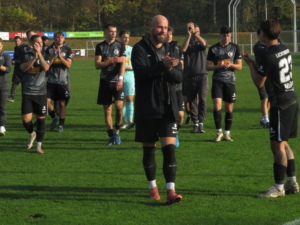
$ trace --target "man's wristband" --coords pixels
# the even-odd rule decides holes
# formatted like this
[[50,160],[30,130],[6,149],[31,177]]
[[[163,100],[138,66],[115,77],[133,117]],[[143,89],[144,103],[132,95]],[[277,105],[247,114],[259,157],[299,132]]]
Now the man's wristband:
[[123,76],[119,76],[118,79],[119,80],[123,80],[124,79]]

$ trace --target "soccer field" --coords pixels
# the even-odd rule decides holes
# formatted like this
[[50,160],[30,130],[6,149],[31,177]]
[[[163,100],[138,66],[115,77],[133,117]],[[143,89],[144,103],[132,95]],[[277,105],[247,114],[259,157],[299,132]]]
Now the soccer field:
[[[14,103],[7,103],[7,111],[8,117],[5,136],[0,138],[1,170],[0,199],[0,225],[11,225],[43,224],[52,225],[90,225],[94,224],[113,225],[167,225],[172,224],[237,225],[280,225],[293,221],[293,225],[300,224],[300,215],[298,207],[300,194],[274,199],[260,199],[255,197],[273,185],[273,160],[269,145],[268,130],[260,127],[259,95],[250,77],[248,66],[244,65],[243,71],[237,71],[237,101],[235,105],[231,135],[234,141],[214,143],[215,131],[212,112],[212,103],[209,89],[207,119],[205,123],[205,134],[191,134],[192,125],[183,125],[179,133],[180,147],[176,150],[178,167],[176,185],[176,191],[183,196],[183,201],[169,206],[165,205],[165,185],[162,173],[162,156],[159,143],[156,154],[157,166],[157,181],[162,200],[154,201],[148,198],[147,183],[142,165],[142,149],[140,144],[134,142],[134,129],[121,131],[122,145],[106,146],[107,138],[102,107],[96,104],[99,79],[99,72],[94,69],[94,60],[88,60],[74,60],[71,70],[72,89],[70,102],[68,106],[64,132],[49,131],[50,117],[46,119],[47,128],[43,145],[44,155],[35,154],[34,150],[26,150],[27,134],[22,124],[20,115],[21,97],[20,86]],[[300,94],[300,55],[293,55],[293,77],[296,90]],[[290,140],[290,145],[295,153],[297,167],[300,171],[299,138]]]

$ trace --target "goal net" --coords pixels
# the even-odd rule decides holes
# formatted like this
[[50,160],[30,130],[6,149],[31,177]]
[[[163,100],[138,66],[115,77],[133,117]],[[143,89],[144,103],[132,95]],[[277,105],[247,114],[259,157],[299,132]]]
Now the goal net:
[[104,40],[87,40],[86,43],[86,55],[87,57],[92,56],[96,55],[95,54],[95,48],[97,44],[103,41]]

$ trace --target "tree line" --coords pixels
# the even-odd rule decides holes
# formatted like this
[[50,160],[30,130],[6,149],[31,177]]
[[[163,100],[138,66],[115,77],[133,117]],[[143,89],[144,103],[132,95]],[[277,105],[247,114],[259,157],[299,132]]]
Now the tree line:
[[[1,22],[0,31],[9,31],[11,32],[24,31],[31,29],[38,31],[88,31],[103,30],[104,25],[108,23],[112,23],[117,25],[119,29],[127,29],[131,31],[133,35],[143,35],[148,30],[148,26],[152,17],[157,14],[161,14],[167,17],[170,23],[175,29],[177,34],[186,34],[186,24],[191,21],[198,24],[201,28],[201,33],[218,32],[219,27],[223,25],[228,25],[228,5],[231,0],[133,0],[38,0],[28,0],[24,1],[18,0],[0,0],[0,20]],[[238,31],[243,32],[255,31],[261,21],[266,18],[279,20],[283,30],[293,30],[293,5],[290,0],[242,0],[237,8],[237,23]],[[300,18],[298,7],[297,9],[297,19]]]

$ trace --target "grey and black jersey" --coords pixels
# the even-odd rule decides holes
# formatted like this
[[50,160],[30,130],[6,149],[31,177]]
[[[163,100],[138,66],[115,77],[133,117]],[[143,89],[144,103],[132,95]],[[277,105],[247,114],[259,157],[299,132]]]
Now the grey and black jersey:
[[[207,60],[211,61],[215,64],[213,65],[218,65],[230,62],[230,63],[234,64],[237,59],[242,59],[238,45],[235,44],[230,42],[229,44],[223,47],[218,43],[210,47],[208,52],[207,59]],[[236,78],[235,75],[235,70],[232,68],[224,69],[226,68],[220,68],[222,69],[215,70],[213,73],[213,79],[226,83],[235,83]]]
[[[117,56],[122,57],[122,56],[126,57],[125,48],[124,44],[119,41],[116,40],[116,41],[110,44],[109,45],[106,41],[100,42],[102,43],[97,44],[95,51],[95,56],[101,56],[102,58],[102,62],[104,62],[112,59],[116,57]],[[101,69],[100,79],[101,79],[112,82],[116,82],[118,79],[121,64],[119,63],[113,63],[106,67]]]
[[261,61],[258,65],[258,71],[262,76],[266,76],[268,80],[268,84],[270,85],[272,89],[271,91],[267,88],[268,93],[270,102],[272,106],[276,105],[279,106],[283,106],[295,101],[297,97],[294,91],[294,88],[292,76],[292,58],[289,49],[285,46],[280,43],[270,46],[267,50],[267,52]]
[[[57,53],[54,57],[53,63],[51,65],[49,71],[47,71],[48,81],[46,82],[50,83],[62,85],[66,85],[69,83],[70,69],[65,66],[62,62]],[[69,59],[73,60],[73,56],[71,48],[65,44],[60,48],[61,52],[61,56],[65,59]],[[54,53],[53,45],[52,45],[48,47],[46,51],[46,55],[49,55],[49,57],[53,57]]]
[[9,55],[3,52],[1,52],[0,55],[0,65],[5,66],[7,70],[3,71],[1,69],[0,74],[0,90],[7,90],[8,88],[8,73],[10,72],[11,68],[11,59]]
[[207,75],[206,64],[206,52],[207,44],[203,46],[197,41],[190,41],[187,49],[184,53],[184,76],[192,77],[193,76]]
[[[42,69],[41,64],[39,59],[37,59],[34,63],[32,67],[23,74],[22,79],[22,93],[26,95],[45,95],[46,93],[46,72]],[[35,58],[35,54],[36,54],[33,49],[28,46],[25,46],[22,50],[23,53],[21,59],[21,64],[29,61]],[[48,64],[50,63],[48,57],[45,56],[47,55],[43,55],[45,59]]]

